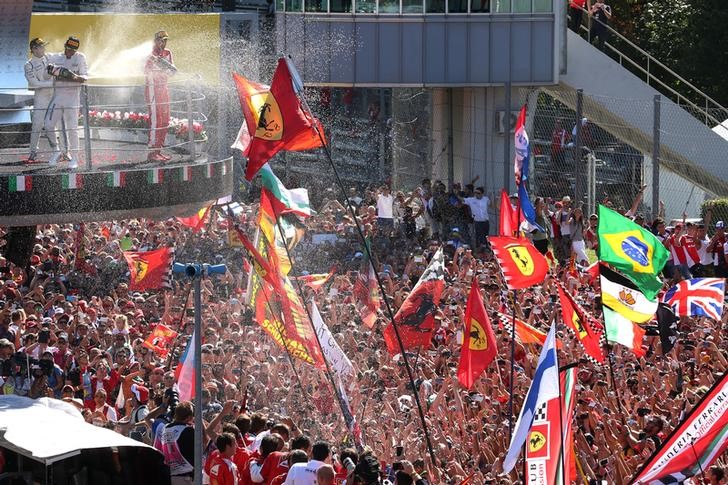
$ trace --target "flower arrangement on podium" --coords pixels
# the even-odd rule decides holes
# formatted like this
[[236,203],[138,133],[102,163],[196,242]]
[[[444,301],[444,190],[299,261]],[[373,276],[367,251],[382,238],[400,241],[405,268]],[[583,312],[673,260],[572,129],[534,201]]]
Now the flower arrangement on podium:
[[[91,138],[96,139],[147,144],[148,139],[149,121],[149,114],[141,112],[128,112],[100,110],[89,110],[89,126],[91,130]],[[169,122],[166,146],[176,146],[188,142],[188,124],[186,119],[171,117]],[[195,142],[207,142],[207,136],[204,125],[195,121],[193,125],[194,138]],[[79,119],[79,126],[83,126],[85,118],[81,115]]]

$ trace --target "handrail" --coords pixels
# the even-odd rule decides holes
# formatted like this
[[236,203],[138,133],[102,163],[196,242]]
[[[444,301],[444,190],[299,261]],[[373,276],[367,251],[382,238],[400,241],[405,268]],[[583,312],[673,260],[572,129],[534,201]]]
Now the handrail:
[[[686,104],[705,115],[702,120],[694,113],[690,113],[710,128],[723,123],[726,119],[720,119],[711,114],[710,110],[721,110],[728,120],[728,110],[694,85],[661,62],[656,58],[607,24],[593,18],[589,11],[583,7],[577,7],[588,14],[588,26],[580,25],[580,29],[587,32],[587,39],[591,44],[591,22],[594,21],[599,23],[608,30],[610,34],[615,36],[647,59],[647,68],[643,67],[639,62],[629,57],[609,42],[605,42],[606,46],[618,56],[620,65],[626,60],[634,67],[647,76],[647,85],[652,80],[677,97],[677,105]],[[691,89],[693,93],[705,101],[705,106],[700,106],[694,102],[687,96],[681,93],[653,74],[650,70],[651,63],[658,66],[681,83]],[[570,8],[574,8],[573,3]]]

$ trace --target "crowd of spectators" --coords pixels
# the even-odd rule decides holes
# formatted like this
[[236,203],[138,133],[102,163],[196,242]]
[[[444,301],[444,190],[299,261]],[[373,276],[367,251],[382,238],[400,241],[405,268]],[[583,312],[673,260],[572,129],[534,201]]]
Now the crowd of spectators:
[[[268,484],[333,483],[459,484],[469,476],[474,484],[515,482],[523,477],[498,474],[508,443],[511,336],[501,328],[497,310],[506,310],[544,332],[559,316],[556,282],[560,280],[586,310],[600,317],[598,290],[590,275],[577,269],[594,259],[596,215],[586,216],[565,197],[559,201],[536,199],[537,220],[547,231],[528,234],[542,253],[553,254],[553,265],[544,283],[510,297],[484,235],[497,228],[489,223],[498,209],[476,180],[464,185],[425,180],[414,191],[391,191],[387,186],[349,191],[348,200],[325,199],[305,223],[306,234],[293,251],[293,275],[328,272],[335,263],[335,275],[321,290],[306,289],[306,298],[315,300],[326,324],[355,367],[356,375],[347,390],[366,448],[356,451],[324,373],[290,357],[255,322],[246,302],[246,277],[242,249],[229,247],[225,219],[216,217],[198,234],[174,221],[137,220],[40,226],[28,266],[17,266],[0,257],[0,388],[3,394],[62,399],[79,408],[86,420],[164,449],[173,437],[182,460],[170,467],[174,483],[191,483],[193,407],[179,400],[174,371],[192,332],[193,320],[188,282],[174,278],[171,290],[131,292],[122,249],[146,250],[173,245],[177,260],[227,263],[228,273],[203,280],[202,416],[206,424],[205,473],[212,483],[262,483]],[[726,319],[681,318],[677,345],[664,356],[658,336],[645,337],[646,356],[638,359],[627,347],[611,347],[614,374],[586,359],[579,344],[563,325],[558,328],[560,363],[579,363],[574,429],[580,480],[622,484],[628,479],[728,366]],[[383,345],[382,332],[389,322],[382,308],[372,329],[363,324],[354,286],[363,269],[364,251],[347,206],[354,207],[372,248],[391,308],[398,309],[437,249],[442,246],[446,256],[446,282],[430,347],[406,355],[415,375],[415,390],[409,383],[401,355],[391,356]],[[674,256],[665,271],[665,286],[690,275],[726,275],[726,238],[722,221],[708,232],[711,222],[667,228],[663,219],[648,222],[633,208],[618,208],[662,237]],[[477,279],[497,337],[499,356],[469,391],[460,386],[455,375],[462,341],[465,304],[472,279]],[[520,409],[541,349],[515,341],[514,411]],[[166,357],[155,353],[142,344],[158,323],[180,332]],[[437,461],[431,462],[412,393],[418,392]],[[257,204],[242,205],[241,227],[252,236],[256,227]],[[723,483],[723,459],[707,473],[712,483]],[[698,252],[700,261],[689,267],[680,254]]]

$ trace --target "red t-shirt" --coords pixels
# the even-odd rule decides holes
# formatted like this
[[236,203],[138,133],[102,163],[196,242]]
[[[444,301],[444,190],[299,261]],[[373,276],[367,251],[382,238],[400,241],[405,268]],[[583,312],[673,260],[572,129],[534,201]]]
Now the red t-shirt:
[[217,450],[210,455],[209,464],[209,469],[210,485],[238,485],[238,473],[236,465],[231,460],[224,458]]
[[273,479],[282,474],[287,474],[289,467],[287,457],[288,459],[288,454],[284,452],[278,452],[273,452],[265,458],[261,471],[261,474],[264,479],[264,485],[270,485]]

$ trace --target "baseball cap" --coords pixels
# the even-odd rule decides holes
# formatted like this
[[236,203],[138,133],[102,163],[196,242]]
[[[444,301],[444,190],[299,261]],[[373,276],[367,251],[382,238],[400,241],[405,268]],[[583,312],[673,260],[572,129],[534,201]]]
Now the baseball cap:
[[167,31],[163,30],[162,30],[155,33],[155,39],[168,39],[169,37]]
[[40,38],[33,38],[30,42],[30,48],[39,47],[47,45],[49,43]]
[[725,222],[723,221],[718,221],[716,224],[716,228],[725,228]]
[[65,41],[64,47],[69,49],[76,50],[80,47],[80,41],[77,37],[71,36],[69,36],[66,42]]
[[571,200],[570,196],[567,195],[562,198],[562,202],[571,202]]

